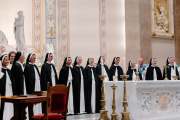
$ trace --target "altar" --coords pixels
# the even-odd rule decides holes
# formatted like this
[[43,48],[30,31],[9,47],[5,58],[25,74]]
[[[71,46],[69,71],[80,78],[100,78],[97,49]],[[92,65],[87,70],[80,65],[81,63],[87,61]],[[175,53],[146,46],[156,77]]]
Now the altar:
[[[180,81],[140,81],[138,82],[126,81],[126,88],[128,104],[128,112],[130,112],[130,120],[180,120]],[[114,84],[117,86],[116,91],[116,114],[118,115],[118,119],[121,120],[121,113],[123,110],[122,102],[123,100],[123,92],[124,86],[123,88],[124,83],[123,81],[119,81]],[[112,110],[112,105],[113,91],[111,87],[113,84],[113,82],[109,81],[108,82],[104,82],[105,86],[105,93],[106,105],[105,107],[107,111],[108,109],[108,114],[109,118],[111,118]]]

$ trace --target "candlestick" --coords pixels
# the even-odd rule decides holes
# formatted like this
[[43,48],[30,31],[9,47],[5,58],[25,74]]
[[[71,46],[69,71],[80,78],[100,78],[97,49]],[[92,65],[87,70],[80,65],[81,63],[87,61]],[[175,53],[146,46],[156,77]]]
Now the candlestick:
[[129,76],[130,75],[124,75],[126,74],[122,75],[121,76],[121,77],[124,81],[124,88],[123,101],[123,105],[124,109],[122,113],[121,112],[122,116],[122,119],[120,120],[130,120],[129,115],[130,114],[127,110],[126,107],[127,109],[128,104],[126,92],[126,82],[125,82]]
[[113,76],[113,84],[115,84],[115,76]]
[[113,95],[112,108],[113,111],[111,115],[111,120],[118,120],[117,117],[118,116],[115,112],[116,106],[115,101],[116,103],[115,98],[115,92],[117,85],[116,87],[114,83],[113,86],[111,86],[113,90]]
[[164,80],[169,80],[167,77],[167,68],[169,68],[169,65],[168,67],[166,62],[166,66],[163,66],[165,70],[165,76]]
[[100,112],[100,116],[99,120],[110,120],[108,117],[107,112],[109,111],[105,110],[106,100],[105,101],[104,87],[104,80],[106,76],[107,75],[99,75],[100,80],[101,78],[102,84],[102,93],[101,98],[100,102],[101,100],[101,105],[102,107]]
[[103,59],[101,57],[101,70],[103,76]]

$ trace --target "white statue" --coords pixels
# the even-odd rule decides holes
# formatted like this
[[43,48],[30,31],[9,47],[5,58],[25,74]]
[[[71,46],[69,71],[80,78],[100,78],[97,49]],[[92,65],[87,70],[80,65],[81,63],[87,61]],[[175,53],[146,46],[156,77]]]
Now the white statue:
[[24,31],[24,18],[23,13],[24,12],[20,11],[16,14],[18,14],[18,18],[15,18],[14,26],[15,40],[16,38],[17,48],[16,47],[17,51],[19,51],[23,52],[27,54],[28,52],[27,47],[25,42]]
[[169,24],[167,16],[167,12],[165,8],[162,6],[160,2],[158,2],[157,5],[158,13],[155,13],[155,21],[156,19],[155,28],[155,32],[166,33],[168,32],[169,28]]
[[5,52],[4,50],[3,54],[8,54],[12,51],[16,52],[16,49],[13,47],[9,45],[8,45],[6,37],[4,33],[0,30],[0,46],[3,46],[5,48]]
[[5,35],[0,29],[0,44],[4,44],[5,46],[7,44],[7,40]]

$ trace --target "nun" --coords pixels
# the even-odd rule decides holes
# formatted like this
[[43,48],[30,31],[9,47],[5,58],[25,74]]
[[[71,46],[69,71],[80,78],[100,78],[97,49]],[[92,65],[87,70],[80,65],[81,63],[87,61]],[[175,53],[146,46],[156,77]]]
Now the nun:
[[101,108],[100,103],[100,98],[101,94],[100,96],[99,91],[98,78],[97,74],[96,69],[93,65],[94,64],[94,60],[93,58],[89,58],[87,61],[87,63],[85,69],[86,80],[88,85],[88,96],[89,94],[88,99],[88,111],[86,112],[91,113],[91,112],[94,113],[99,113]]
[[[105,63],[105,57],[104,56],[100,56],[98,62],[98,64],[96,68],[97,72],[97,75],[102,75],[101,64],[103,64],[103,75],[107,75],[106,76],[104,81],[109,81],[110,76],[109,72],[109,68],[108,67]],[[101,58],[103,61],[103,63],[101,63]]]
[[24,75],[24,69],[22,64],[21,63],[23,60],[24,62],[25,56],[23,52],[17,52],[14,60],[13,65],[11,69],[12,73],[14,77],[16,87],[17,93],[17,95],[25,95],[27,94],[26,89],[26,87]]
[[[51,87],[56,86],[54,85],[58,84],[58,80],[59,82],[57,75],[55,67],[51,62],[53,59],[53,54],[51,53],[47,53],[44,61],[44,64],[42,65],[41,72],[40,80],[41,84],[41,90],[43,91],[47,91],[47,82],[49,82]],[[43,102],[42,105],[42,112],[45,113],[46,111],[46,102]]]
[[[131,61],[129,61],[128,71],[127,71],[126,75],[129,75],[129,78],[128,76],[127,81],[135,81],[136,79],[136,72],[135,63],[132,59]],[[142,79],[141,74],[139,71],[139,77],[141,81]]]
[[119,76],[122,75],[123,75],[123,69],[119,66],[120,58],[118,57],[114,57],[112,64],[110,68],[110,81],[114,80],[113,79],[113,76],[115,76],[115,81],[119,81],[123,79]]
[[80,113],[85,113],[86,110],[87,112],[87,106],[84,105],[86,105],[85,102],[86,100],[84,99],[88,97],[85,96],[89,94],[87,93],[86,92],[87,85],[85,79],[86,81],[85,76],[84,69],[81,65],[82,61],[82,58],[79,56],[78,55],[75,59],[74,63],[73,72],[73,80],[75,84],[75,91],[73,91],[74,93],[75,98],[76,96],[75,100],[76,99],[74,102],[74,110],[75,114]]
[[152,80],[157,81],[158,80],[162,80],[162,74],[160,68],[156,66],[157,62],[156,58],[152,58],[150,61],[149,66],[147,69],[146,76],[146,80]]
[[[37,66],[34,64],[36,60],[36,55],[32,53],[30,53],[27,58],[26,63],[25,69],[24,72],[25,80],[26,84],[27,94],[31,94],[35,91],[41,91],[40,76],[40,74]],[[37,104],[33,107],[34,113],[35,115],[42,114],[42,107],[40,102],[39,104]]]
[[[12,74],[10,69],[7,68],[7,67],[9,63],[9,61],[8,56],[2,55],[0,58],[0,61],[1,59],[2,63],[0,63],[2,66],[1,74],[0,83],[0,94],[3,96],[9,97],[15,95],[16,95],[15,82]],[[0,120],[10,120],[14,115],[14,105],[11,103],[3,103],[2,101],[0,109]]]
[[[17,95],[27,95],[27,91],[26,86],[24,74],[24,68],[22,64],[20,63],[23,62],[25,58],[25,54],[22,52],[17,52],[14,60],[13,65],[11,69],[15,82]],[[20,112],[19,117],[20,120],[21,116],[22,108],[19,108],[19,114]],[[29,119],[29,115],[28,108],[26,108],[27,115],[27,119]]]
[[[97,75],[100,76],[98,75],[102,75],[102,71],[104,76],[105,74],[106,76],[104,81],[109,81],[110,76],[109,73],[109,69],[107,65],[105,63],[105,57],[104,56],[100,56],[98,61],[97,68],[96,66]],[[98,81],[99,85],[99,90],[101,96],[101,92],[102,82],[101,80],[98,76]],[[101,64],[103,64],[103,70],[101,70]],[[101,63],[101,59],[103,59],[103,63]]]
[[[174,60],[173,57],[168,57],[167,60],[166,64],[169,67],[167,68],[167,77],[169,80],[174,80],[172,76],[178,76],[178,78],[177,78],[179,80],[179,72],[178,72],[177,67],[174,67]],[[163,71],[163,79],[165,79],[165,67]],[[175,69],[174,69],[175,68]]]
[[52,87],[56,85],[57,83],[58,85],[58,80],[59,82],[57,75],[55,67],[51,62],[53,59],[53,54],[51,53],[47,53],[45,58],[44,63],[42,66],[41,71],[41,75],[40,79],[41,83],[41,90],[43,91],[47,91],[47,82],[50,82],[50,86]]
[[63,84],[67,86],[69,82],[71,83],[70,88],[69,96],[68,109],[68,113],[66,114],[74,114],[74,107],[73,100],[75,104],[75,102],[73,98],[74,98],[73,95],[73,91],[75,91],[74,86],[74,82],[72,74],[72,66],[71,68],[72,61],[71,57],[66,57],[64,61],[63,65],[60,71],[59,78],[60,85],[61,84]]

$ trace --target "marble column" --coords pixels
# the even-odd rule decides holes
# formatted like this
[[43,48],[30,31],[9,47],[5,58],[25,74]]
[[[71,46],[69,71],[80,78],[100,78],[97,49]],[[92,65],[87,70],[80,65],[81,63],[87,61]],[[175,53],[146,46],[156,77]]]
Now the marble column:
[[140,28],[140,57],[141,57],[145,59],[144,63],[147,64],[148,64],[150,60],[152,57],[151,42],[151,18],[150,20],[151,16],[151,11],[150,4],[151,6],[150,0],[139,0],[139,6]]
[[148,64],[152,56],[151,43],[151,16],[150,11],[151,13],[150,4],[150,0],[126,0],[125,3],[125,20],[126,38],[126,60],[127,64],[129,60],[134,60],[137,64],[140,57],[145,59],[145,64]]
[[174,0],[173,3],[174,17],[174,33],[175,47],[175,55],[177,64],[180,64],[180,0]]
[[139,57],[140,59],[140,20],[139,15],[140,17],[139,12],[139,0],[125,0],[125,24],[126,40],[126,63],[130,62],[128,61],[130,60],[134,60],[137,64]]

